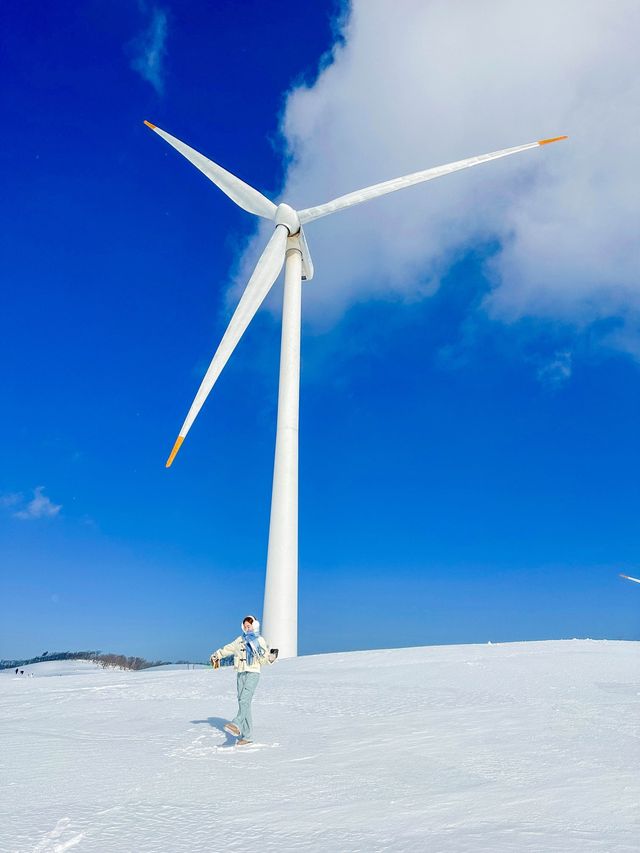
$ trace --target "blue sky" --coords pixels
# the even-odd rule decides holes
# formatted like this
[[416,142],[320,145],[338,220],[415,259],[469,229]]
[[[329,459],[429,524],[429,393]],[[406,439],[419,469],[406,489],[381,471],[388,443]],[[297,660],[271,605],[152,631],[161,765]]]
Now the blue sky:
[[[377,133],[351,108],[365,99],[344,75],[367,55],[366,33],[380,33],[358,2],[349,25],[336,2],[280,7],[270,3],[96,3],[14,4],[6,16],[0,53],[3,73],[2,222],[3,309],[0,313],[1,392],[0,553],[3,587],[0,621],[0,658],[19,657],[56,649],[94,648],[166,659],[201,659],[235,632],[242,614],[261,610],[273,459],[279,335],[276,295],[251,325],[169,472],[163,464],[223,330],[256,246],[255,222],[142,125],[146,117],[277,199],[284,185],[312,204],[375,181],[443,162],[425,139],[424,161],[403,144],[420,130],[396,127],[384,144],[384,113]],[[343,213],[338,249],[333,231],[307,227],[317,275],[305,288],[300,445],[300,651],[306,653],[358,648],[588,636],[639,639],[640,605],[636,588],[618,579],[617,572],[637,573],[640,550],[639,382],[635,335],[637,275],[605,259],[631,256],[610,238],[585,270],[581,264],[595,240],[549,236],[547,246],[564,245],[565,255],[516,253],[533,231],[520,228],[522,215],[497,203],[518,186],[520,211],[536,207],[555,190],[579,201],[577,188],[558,183],[556,173],[490,172],[490,165],[465,184],[464,174],[411,191],[414,209],[371,203],[364,219]],[[377,239],[404,218],[425,238],[422,254],[401,247],[389,258]],[[462,223],[456,193],[471,192],[503,212],[483,228]],[[524,117],[519,128],[490,141],[470,128],[461,156],[530,141]],[[462,236],[455,243],[420,209],[423,193],[437,199]],[[550,298],[548,269],[563,269],[562,299]],[[583,166],[566,154],[551,162],[576,175]],[[399,72],[400,58],[384,55],[385,77]],[[333,85],[346,94],[344,105],[323,97]],[[537,267],[546,271],[540,286],[526,278]],[[605,180],[593,209],[610,198]],[[375,3],[377,10],[392,16],[393,4]],[[366,267],[377,248],[379,268]]]

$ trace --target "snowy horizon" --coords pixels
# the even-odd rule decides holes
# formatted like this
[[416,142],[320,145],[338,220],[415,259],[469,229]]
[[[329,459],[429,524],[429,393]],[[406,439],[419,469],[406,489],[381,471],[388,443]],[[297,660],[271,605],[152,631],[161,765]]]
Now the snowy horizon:
[[[79,647],[77,651],[70,649],[30,655],[5,657],[0,660],[5,665],[3,669],[12,669],[11,664],[20,661],[37,661],[32,664],[25,663],[22,665],[30,668],[50,661],[54,663],[65,664],[66,660],[56,661],[56,655],[75,655],[68,659],[69,663],[82,662],[92,662],[92,658],[75,657],[77,655],[94,653],[104,655],[123,656],[127,658],[139,658],[145,662],[143,669],[157,669],[162,666],[186,664],[200,666],[210,666],[209,659],[210,651],[205,651],[200,659],[187,659],[176,655],[167,659],[152,656],[148,658],[137,654],[135,650],[97,650],[83,649]],[[363,653],[385,651],[404,651],[424,648],[495,645],[505,646],[526,643],[569,642],[630,642],[624,637],[589,637],[567,636],[565,637],[546,637],[504,640],[485,640],[472,643],[458,642],[449,642],[390,646],[384,647],[368,647],[345,649],[336,648],[329,651],[308,652],[297,656],[307,658],[327,655]],[[107,663],[104,668],[122,668],[117,664]],[[211,649],[217,644],[213,640]]]

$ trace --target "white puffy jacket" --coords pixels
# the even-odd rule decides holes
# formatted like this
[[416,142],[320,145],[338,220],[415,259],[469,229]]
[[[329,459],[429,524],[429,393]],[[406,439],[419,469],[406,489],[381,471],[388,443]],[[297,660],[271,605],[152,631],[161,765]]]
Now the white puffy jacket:
[[261,659],[255,656],[251,664],[247,664],[247,654],[245,641],[242,634],[233,641],[215,652],[212,657],[222,658],[232,655],[234,656],[234,668],[239,672],[260,672],[261,665],[272,662],[269,658],[269,649],[263,637],[259,635],[258,642],[265,653]]

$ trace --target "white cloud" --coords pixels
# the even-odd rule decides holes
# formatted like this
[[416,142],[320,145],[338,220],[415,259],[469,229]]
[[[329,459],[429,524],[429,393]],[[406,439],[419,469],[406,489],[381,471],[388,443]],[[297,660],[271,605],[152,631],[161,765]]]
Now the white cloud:
[[[295,206],[306,207],[369,184],[464,157],[564,133],[571,139],[434,181],[310,224],[306,230],[316,267],[316,278],[305,290],[305,316],[319,324],[333,323],[350,305],[370,298],[421,299],[433,293],[452,264],[471,248],[495,246],[486,270],[491,288],[480,309],[496,320],[510,323],[524,317],[558,320],[579,329],[604,318],[619,318],[608,343],[640,354],[640,196],[637,186],[640,139],[640,76],[637,72],[637,44],[640,39],[640,5],[634,0],[545,0],[529,5],[508,0],[402,0],[355,0],[332,57],[311,87],[299,86],[289,94],[281,124],[291,157],[283,197]],[[233,295],[235,299],[268,228],[265,224],[247,251]]]
[[29,501],[25,501],[21,495],[12,495],[7,497],[18,499],[6,505],[11,506],[21,505],[21,508],[12,513],[14,517],[23,520],[29,520],[43,518],[53,517],[57,516],[62,507],[53,503],[48,497],[43,494],[44,490],[44,486],[39,486],[34,489],[34,495],[33,499]]
[[134,55],[131,61],[131,67],[153,86],[158,94],[162,94],[164,89],[164,62],[166,54],[167,22],[167,12],[156,5],[149,8],[145,2],[141,4],[142,11],[149,15],[149,22],[147,28],[130,44],[130,48]]

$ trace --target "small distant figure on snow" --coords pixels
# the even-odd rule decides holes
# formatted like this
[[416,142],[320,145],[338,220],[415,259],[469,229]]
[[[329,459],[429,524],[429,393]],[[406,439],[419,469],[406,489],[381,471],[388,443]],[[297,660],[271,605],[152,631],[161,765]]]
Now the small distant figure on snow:
[[250,744],[252,735],[252,723],[251,704],[260,676],[261,666],[274,663],[278,655],[278,649],[269,649],[266,642],[259,632],[260,623],[254,616],[248,615],[242,621],[242,634],[233,641],[213,653],[210,659],[213,666],[217,669],[224,658],[233,656],[233,665],[237,672],[238,711],[233,720],[224,726],[225,731],[238,738],[237,745],[242,746]]

